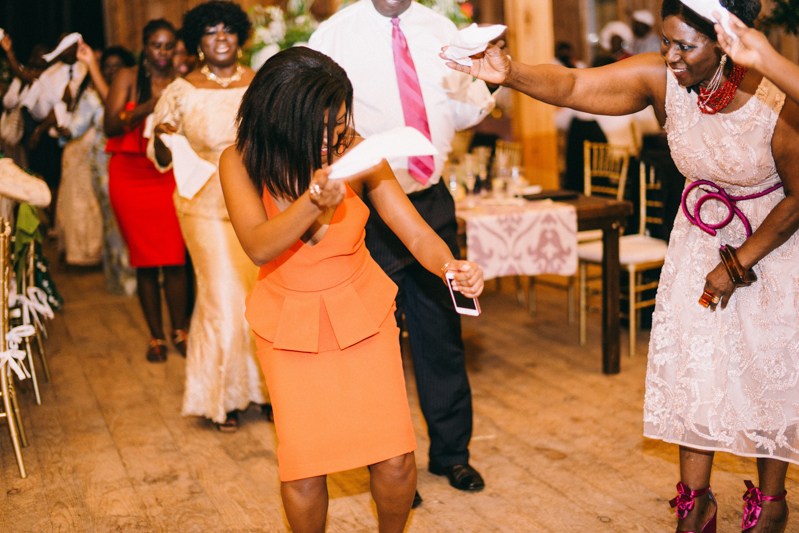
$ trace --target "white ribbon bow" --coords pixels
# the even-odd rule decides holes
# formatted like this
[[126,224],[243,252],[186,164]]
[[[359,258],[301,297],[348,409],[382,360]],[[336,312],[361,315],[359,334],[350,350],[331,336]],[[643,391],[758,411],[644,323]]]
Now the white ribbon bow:
[[12,279],[9,289],[9,307],[15,307],[18,303],[22,309],[22,314],[23,324],[27,325],[31,324],[31,314],[38,329],[42,330],[46,336],[46,331],[40,315],[46,318],[50,319],[54,318],[54,314],[48,302],[46,293],[41,289],[35,286],[27,288],[27,295],[17,294],[16,285],[16,280]]
[[21,362],[26,358],[26,352],[19,349],[19,344],[22,344],[24,338],[35,334],[35,330],[33,326],[29,325],[21,325],[10,330],[6,335],[6,341],[8,349],[0,353],[0,365],[7,362],[9,371],[13,370],[20,380],[31,377],[26,367]]

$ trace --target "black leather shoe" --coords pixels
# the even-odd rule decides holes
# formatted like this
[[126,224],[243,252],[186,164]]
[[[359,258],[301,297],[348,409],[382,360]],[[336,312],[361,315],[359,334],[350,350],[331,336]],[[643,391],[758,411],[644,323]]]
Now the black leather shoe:
[[412,509],[415,509],[419,507],[422,503],[422,498],[418,492],[416,490],[412,504]]
[[484,481],[480,474],[469,464],[444,467],[430,461],[429,466],[430,473],[440,476],[446,476],[449,480],[451,486],[459,490],[471,492],[482,491],[485,487]]

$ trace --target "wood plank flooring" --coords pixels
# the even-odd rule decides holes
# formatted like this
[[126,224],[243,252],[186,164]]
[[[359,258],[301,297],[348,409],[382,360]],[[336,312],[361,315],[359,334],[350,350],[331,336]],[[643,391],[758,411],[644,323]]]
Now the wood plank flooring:
[[[166,365],[148,364],[144,359],[146,330],[137,300],[107,295],[99,270],[72,270],[55,277],[67,304],[50,324],[50,337],[46,342],[53,383],[41,383],[43,405],[36,406],[29,382],[20,386],[21,408],[30,446],[22,451],[29,476],[21,480],[5,428],[0,428],[0,495],[0,532],[288,532],[280,500],[274,428],[253,405],[242,417],[242,428],[235,434],[221,434],[208,421],[180,416],[185,361],[171,351]],[[623,353],[621,375],[601,375],[599,316],[590,316],[589,346],[579,347],[577,327],[566,324],[565,292],[539,287],[538,315],[530,317],[515,301],[507,282],[505,293],[489,290],[481,300],[483,317],[463,319],[474,406],[474,435],[471,445],[472,462],[486,478],[487,490],[469,495],[450,488],[445,479],[427,473],[427,434],[418,403],[410,358],[405,346],[405,363],[410,405],[419,447],[416,457],[423,505],[412,513],[406,532],[673,532],[676,521],[666,502],[674,496],[678,478],[677,447],[641,437],[646,356],[630,359]],[[328,533],[376,532],[376,512],[369,494],[369,472],[364,468],[329,476],[330,504]],[[756,479],[755,461],[748,459],[718,453],[712,483],[720,505],[719,532],[740,531],[743,479]],[[789,500],[799,501],[799,470],[789,467]],[[648,335],[640,335],[638,354],[646,354]],[[792,516],[799,517],[799,506],[790,503]],[[798,517],[788,531],[799,531]]]

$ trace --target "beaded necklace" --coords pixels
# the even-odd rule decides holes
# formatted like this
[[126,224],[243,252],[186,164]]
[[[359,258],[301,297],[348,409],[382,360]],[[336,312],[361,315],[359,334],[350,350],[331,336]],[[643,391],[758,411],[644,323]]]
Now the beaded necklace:
[[698,107],[702,113],[711,115],[716,114],[722,110],[731,103],[735,96],[736,92],[748,69],[737,64],[735,64],[729,77],[719,89],[713,90],[699,86],[699,96],[697,102]]

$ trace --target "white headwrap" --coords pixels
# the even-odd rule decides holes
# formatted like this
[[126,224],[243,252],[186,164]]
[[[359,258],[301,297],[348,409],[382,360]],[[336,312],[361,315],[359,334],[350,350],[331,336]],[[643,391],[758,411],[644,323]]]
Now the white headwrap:
[[[726,8],[722,6],[719,0],[681,0],[681,2],[702,17],[714,23],[720,23],[726,32],[733,38],[737,38],[736,34],[732,32],[729,22],[730,13]],[[713,15],[714,10],[721,14],[721,21],[717,20]]]

